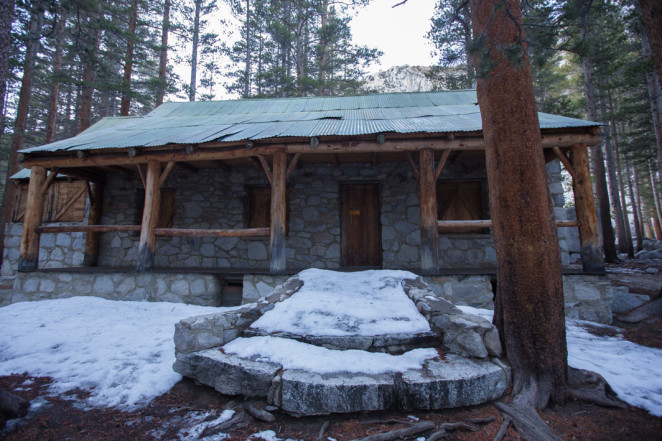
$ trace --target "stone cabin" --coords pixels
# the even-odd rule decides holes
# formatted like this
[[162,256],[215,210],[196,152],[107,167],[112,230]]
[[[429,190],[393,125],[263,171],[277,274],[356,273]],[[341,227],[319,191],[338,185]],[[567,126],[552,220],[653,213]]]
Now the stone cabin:
[[[379,268],[407,269],[423,275],[439,295],[461,304],[489,307],[495,282],[495,254],[490,232],[491,226],[480,114],[474,90],[386,94],[368,96],[292,98],[166,103],[143,117],[106,117],[76,137],[21,151],[24,170],[13,177],[20,190],[12,222],[7,226],[2,274],[15,288],[2,303],[74,295],[99,295],[107,298],[176,301],[212,305],[229,305],[256,300],[289,275],[310,267],[344,270]],[[610,292],[598,250],[600,246],[585,148],[600,141],[597,123],[540,113],[539,117],[550,191],[554,202],[564,267],[576,256],[581,256],[583,271],[567,269],[563,278],[569,315],[609,322],[608,299]],[[573,178],[576,214],[566,215],[559,163],[563,163]]]

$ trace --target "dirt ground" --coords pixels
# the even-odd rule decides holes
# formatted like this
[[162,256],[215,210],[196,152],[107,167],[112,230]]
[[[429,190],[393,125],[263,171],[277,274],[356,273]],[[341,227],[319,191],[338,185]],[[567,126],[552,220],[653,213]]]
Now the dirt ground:
[[[157,398],[145,408],[130,413],[112,409],[85,409],[83,403],[87,392],[75,390],[56,396],[48,394],[50,379],[30,377],[26,375],[0,376],[0,388],[10,391],[37,404],[27,417],[19,421],[10,422],[10,430],[0,434],[0,438],[8,441],[39,440],[164,440],[197,439],[196,433],[189,433],[193,415],[203,415],[208,420],[216,418],[227,408],[240,409],[243,403],[186,379],[181,381],[168,393]],[[473,432],[461,429],[454,431],[445,439],[461,441],[493,440],[502,422],[501,414],[490,404],[473,407],[431,412],[382,412],[298,418],[275,412],[276,422],[263,422],[247,416],[244,426],[230,430],[228,440],[244,440],[261,431],[273,430],[278,438],[311,441],[318,439],[344,441],[406,427],[421,421],[432,421],[438,424],[450,422],[472,422],[478,430]],[[662,440],[662,418],[652,416],[642,409],[631,407],[624,410],[603,408],[588,404],[570,401],[564,405],[547,409],[540,415],[563,440],[608,441]],[[662,264],[653,265],[630,261],[618,266],[609,265],[608,271],[612,284],[630,287],[630,292],[658,297],[662,286]],[[624,329],[624,338],[648,346],[662,348],[662,318],[656,318],[633,325],[615,321],[615,325]],[[521,440],[520,436],[511,427],[505,440]],[[430,435],[429,431],[407,437],[412,440]],[[328,421],[328,425],[322,437],[318,438],[322,425]],[[608,329],[595,327],[595,333],[610,333]],[[256,407],[263,409],[265,402],[253,401]],[[659,273],[646,272],[646,268],[656,268]],[[213,429],[203,435],[214,435]]]

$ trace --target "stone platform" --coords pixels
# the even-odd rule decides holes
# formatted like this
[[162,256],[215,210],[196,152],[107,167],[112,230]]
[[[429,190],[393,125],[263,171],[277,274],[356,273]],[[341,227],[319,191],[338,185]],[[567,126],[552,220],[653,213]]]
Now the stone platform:
[[435,297],[429,287],[419,278],[402,280],[403,290],[429,324],[432,331],[410,335],[401,334],[336,336],[302,336],[278,334],[280,338],[289,338],[329,349],[331,353],[351,349],[374,352],[399,353],[417,347],[437,348],[440,356],[424,360],[420,368],[384,373],[337,372],[319,373],[286,368],[281,364],[256,357],[242,357],[224,352],[222,346],[237,338],[264,334],[250,325],[301,289],[303,282],[295,275],[256,304],[220,313],[188,318],[176,324],[175,341],[177,359],[173,367],[177,372],[214,388],[222,394],[265,397],[268,403],[294,415],[313,415],[378,410],[393,408],[430,410],[479,404],[496,399],[504,393],[509,384],[510,368],[500,360],[501,348],[496,328],[488,321],[480,317],[464,313],[449,302]]

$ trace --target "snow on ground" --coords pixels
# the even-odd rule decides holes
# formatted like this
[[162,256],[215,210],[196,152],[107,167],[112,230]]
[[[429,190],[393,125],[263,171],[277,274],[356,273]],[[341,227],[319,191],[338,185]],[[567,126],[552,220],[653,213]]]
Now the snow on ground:
[[[183,318],[223,310],[219,308],[193,306],[180,304],[112,301],[90,297],[78,297],[67,299],[18,303],[0,309],[0,375],[25,372],[34,376],[50,376],[55,380],[53,392],[58,393],[79,387],[90,391],[89,405],[101,406],[135,407],[145,404],[155,397],[169,390],[181,377],[172,371],[174,356],[173,332],[175,323]],[[645,409],[657,416],[662,416],[662,350],[640,346],[617,337],[596,336],[585,330],[586,321],[567,320],[567,335],[570,366],[593,370],[603,375],[622,400]],[[285,357],[296,358],[293,362],[316,357],[281,348]],[[465,311],[491,318],[492,311],[461,307]],[[343,369],[365,362],[354,359],[343,363]],[[380,364],[388,365],[392,363],[390,359]]]
[[0,375],[26,372],[34,376],[49,376],[55,380],[53,388],[56,393],[79,387],[91,390],[89,404],[93,406],[134,406],[143,404],[168,391],[182,377],[171,369],[174,361],[174,324],[183,318],[220,311],[220,308],[204,307],[180,304],[112,301],[94,297],[72,297],[74,298],[17,303],[0,308],[0,321],[2,328],[0,335]]
[[260,361],[269,361],[280,364],[286,369],[300,369],[323,374],[342,371],[352,373],[378,374],[390,372],[403,372],[409,369],[416,369],[421,367],[425,360],[439,356],[434,348],[415,349],[398,356],[384,353],[375,353],[359,350],[333,350],[288,339],[267,336],[263,337],[237,338],[224,346],[224,351],[245,358],[257,356]]
[[[566,318],[566,335],[568,350],[568,363],[572,367],[594,371],[602,375],[617,394],[620,399],[631,405],[644,408],[654,415],[662,417],[662,350],[643,346],[630,342],[619,337],[597,336],[587,331],[586,326],[607,326],[580,320]],[[457,306],[467,313],[478,314],[492,321],[493,311],[463,306]]]
[[254,323],[252,327],[268,332],[286,332],[299,335],[322,336],[360,335],[365,336],[399,333],[415,333],[431,331],[429,325],[403,290],[402,279],[416,279],[416,275],[406,271],[381,270],[347,273],[316,269],[308,269],[298,274],[304,284],[302,288],[288,299],[278,304]]

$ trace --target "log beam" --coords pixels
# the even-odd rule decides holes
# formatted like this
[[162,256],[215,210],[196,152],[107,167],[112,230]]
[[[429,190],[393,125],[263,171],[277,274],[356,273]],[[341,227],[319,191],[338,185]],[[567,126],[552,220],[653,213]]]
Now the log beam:
[[145,181],[145,198],[140,235],[138,255],[137,271],[149,271],[153,268],[156,242],[155,229],[158,222],[159,210],[161,195],[160,189],[158,185],[161,173],[161,164],[156,161],[150,161],[147,165],[147,169]]
[[[388,140],[383,144],[366,141],[343,141],[323,142],[313,149],[309,143],[293,140],[291,144],[283,144],[283,140],[278,140],[279,144],[256,146],[250,149],[225,143],[209,143],[201,144],[199,149],[189,154],[184,150],[184,146],[165,149],[151,149],[141,152],[139,156],[130,157],[125,153],[94,153],[80,158],[73,155],[50,154],[46,156],[42,153],[26,154],[23,161],[24,166],[30,167],[35,165],[49,167],[82,167],[144,164],[150,161],[168,162],[218,160],[226,160],[236,158],[254,157],[258,154],[268,155],[284,149],[288,154],[328,154],[417,151],[428,148],[438,151],[445,150],[484,150],[483,136],[457,136],[452,139],[433,134],[427,139],[396,139]],[[544,148],[567,147],[578,143],[592,145],[600,142],[600,136],[583,132],[566,134],[542,134],[542,143]]]
[[45,197],[44,193],[42,189],[46,180],[46,168],[37,166],[31,168],[31,174],[28,187],[28,192],[23,227],[23,232],[20,245],[20,256],[18,266],[18,271],[31,271],[36,270],[38,266],[40,234],[34,229],[42,223]]
[[596,209],[593,196],[587,149],[585,145],[577,144],[570,148],[572,165],[574,169],[573,188],[580,241],[582,266],[585,272],[596,273],[605,273],[604,257],[599,234]]
[[[438,220],[437,225],[439,230],[449,231],[456,230],[461,230],[469,228],[473,229],[482,228],[492,228],[492,220],[486,219],[488,220]],[[556,221],[555,223],[556,227],[576,227],[580,224],[576,221],[572,220],[570,221]]]
[[[90,190],[89,194],[90,206],[88,218],[88,225],[96,225],[100,224],[102,215],[102,209],[104,186],[103,184],[95,183]],[[98,260],[99,242],[100,236],[99,232],[93,231],[89,231],[86,235],[85,247],[84,251],[83,266],[98,266]]]
[[285,235],[286,231],[286,188],[287,166],[287,154],[283,151],[274,153],[273,157],[271,191],[271,212],[270,235],[270,248],[271,252],[270,271],[275,274],[285,272],[286,266],[286,239]]
[[434,152],[432,149],[422,149],[419,154],[420,220],[421,248],[421,270],[422,274],[427,275],[436,274],[438,267],[438,246],[437,213],[436,186]]
[[39,226],[35,228],[36,231],[43,234],[52,233],[59,233],[82,232],[88,233],[91,232],[137,232],[141,230],[141,225],[62,225],[52,226]]
[[266,227],[262,228],[232,229],[191,229],[169,228],[156,228],[154,233],[158,236],[181,237],[270,237],[270,229]]

